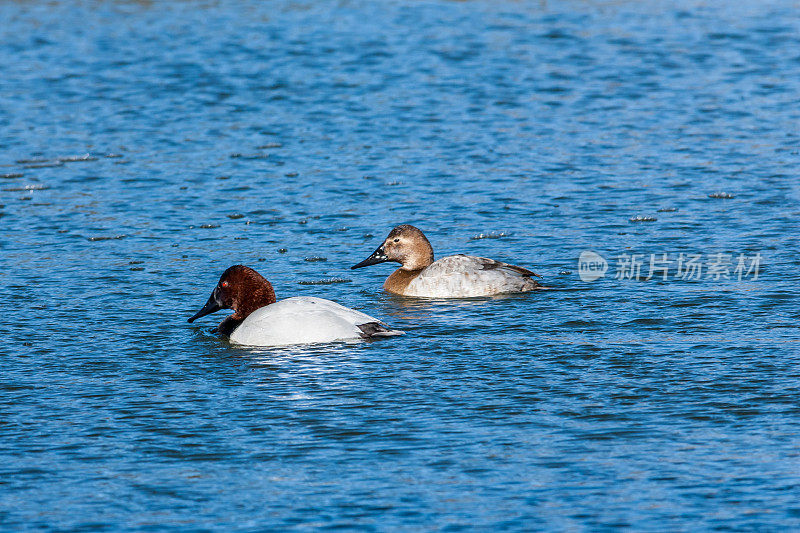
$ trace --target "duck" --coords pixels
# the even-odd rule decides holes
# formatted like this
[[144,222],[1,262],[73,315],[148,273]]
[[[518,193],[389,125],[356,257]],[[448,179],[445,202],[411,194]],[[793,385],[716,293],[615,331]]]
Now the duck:
[[387,292],[403,296],[437,298],[457,298],[491,296],[500,294],[526,292],[543,287],[532,277],[542,277],[525,268],[490,259],[460,254],[448,256],[435,261],[432,246],[422,231],[413,225],[403,224],[392,229],[382,244],[366,259],[350,268],[355,269],[385,262],[398,262],[401,266],[385,280],[383,287]]
[[364,313],[348,308],[333,301],[316,297],[292,297],[277,301],[273,287],[264,277],[253,269],[243,265],[234,265],[224,271],[207,302],[195,315],[188,319],[190,323],[202,317],[223,309],[231,309],[235,312],[223,320],[215,330],[222,336],[228,338],[231,343],[257,347],[303,344],[325,343],[403,335],[402,331],[391,329],[381,321]]

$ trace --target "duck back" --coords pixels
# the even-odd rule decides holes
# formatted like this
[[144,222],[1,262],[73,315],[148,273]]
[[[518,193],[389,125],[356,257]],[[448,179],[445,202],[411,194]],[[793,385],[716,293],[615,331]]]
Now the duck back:
[[[291,297],[263,307],[250,314],[229,336],[232,343],[254,346],[271,346],[331,342],[400,333],[391,331],[374,318],[364,313],[348,308],[329,300],[313,297]],[[365,329],[361,326],[372,324]]]
[[536,274],[524,268],[485,258],[465,255],[452,255],[436,261],[421,271],[407,285],[402,293],[407,296],[441,298],[452,297],[470,297],[489,296],[498,294],[530,291],[540,286],[532,277]]

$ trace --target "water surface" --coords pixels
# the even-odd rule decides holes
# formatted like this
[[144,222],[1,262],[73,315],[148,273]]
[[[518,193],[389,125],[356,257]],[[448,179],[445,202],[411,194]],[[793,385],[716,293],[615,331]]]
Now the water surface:
[[[678,2],[156,2],[0,2],[0,298],[3,341],[0,397],[0,521],[7,530],[232,530],[350,528],[369,530],[491,529],[496,530],[783,530],[800,527],[800,379],[797,236],[800,211],[800,17],[792,0],[732,4],[686,0]],[[274,284],[278,296],[317,295],[372,313],[408,334],[381,342],[261,350],[235,348],[207,333],[221,315],[188,325],[225,268],[239,262],[256,268]],[[388,264],[351,272],[395,224],[406,222],[423,228],[440,257],[454,252],[481,255],[534,268],[554,290],[521,296],[457,301],[425,301],[393,297],[381,291]],[[673,261],[681,254],[763,257],[758,276],[682,279],[672,266],[667,279],[617,279],[620,256],[665,254]],[[587,284],[578,278],[578,256],[590,249],[610,263],[605,277]]]

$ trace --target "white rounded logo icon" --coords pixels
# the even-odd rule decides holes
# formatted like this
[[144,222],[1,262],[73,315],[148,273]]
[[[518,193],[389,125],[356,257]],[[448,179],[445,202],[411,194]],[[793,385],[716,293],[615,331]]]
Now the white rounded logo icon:
[[591,282],[603,277],[608,269],[608,265],[605,259],[597,253],[590,251],[584,251],[579,255],[578,266],[580,279],[585,282]]

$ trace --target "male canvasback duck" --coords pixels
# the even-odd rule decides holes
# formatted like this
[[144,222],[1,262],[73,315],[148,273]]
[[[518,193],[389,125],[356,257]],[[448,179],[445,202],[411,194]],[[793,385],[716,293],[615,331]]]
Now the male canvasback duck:
[[292,297],[277,302],[274,291],[270,283],[253,269],[242,265],[234,265],[224,272],[204,307],[192,317],[188,319],[190,323],[199,318],[222,309],[231,309],[235,312],[223,320],[216,330],[234,343],[253,346],[273,346],[298,344],[323,343],[346,340],[400,335],[404,332],[390,329],[380,321],[364,313],[348,308],[329,300],[313,297]]
[[350,268],[355,269],[389,261],[400,263],[401,267],[387,278],[383,286],[386,291],[403,296],[449,298],[488,296],[505,293],[526,292],[541,287],[531,276],[541,277],[530,270],[490,259],[459,254],[442,258],[435,262],[432,246],[421,230],[411,225],[400,225],[393,229],[380,247],[365,260]]

